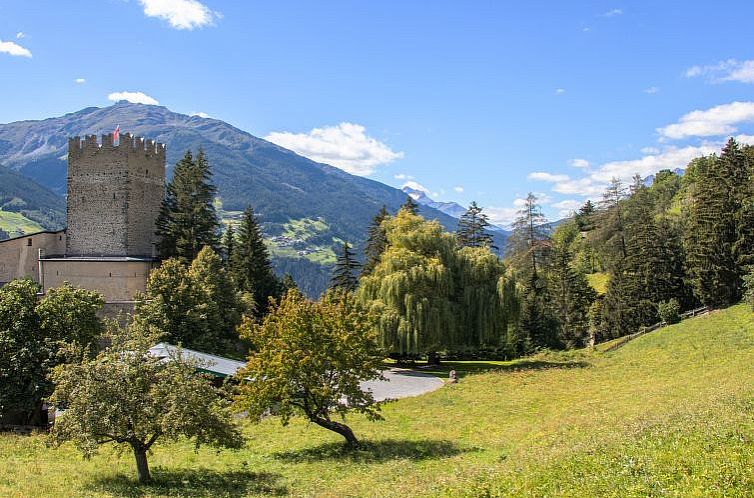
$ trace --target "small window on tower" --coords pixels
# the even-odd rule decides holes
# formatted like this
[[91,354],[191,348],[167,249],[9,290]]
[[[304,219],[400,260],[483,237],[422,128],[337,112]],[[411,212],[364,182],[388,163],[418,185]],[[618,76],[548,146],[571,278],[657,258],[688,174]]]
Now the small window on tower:
[[27,246],[32,246],[32,238],[28,238],[27,242]]

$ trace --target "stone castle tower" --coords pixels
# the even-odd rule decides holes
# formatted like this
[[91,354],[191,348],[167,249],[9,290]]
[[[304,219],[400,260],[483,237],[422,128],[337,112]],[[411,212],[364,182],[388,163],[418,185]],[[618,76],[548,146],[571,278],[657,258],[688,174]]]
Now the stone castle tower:
[[125,134],[121,134],[118,146],[113,144],[113,134],[102,135],[101,145],[97,143],[97,136],[87,135],[83,141],[78,137],[69,138],[67,208],[66,257],[106,257],[110,256],[141,258],[151,258],[155,256],[155,221],[159,212],[164,193],[166,153],[164,144]]

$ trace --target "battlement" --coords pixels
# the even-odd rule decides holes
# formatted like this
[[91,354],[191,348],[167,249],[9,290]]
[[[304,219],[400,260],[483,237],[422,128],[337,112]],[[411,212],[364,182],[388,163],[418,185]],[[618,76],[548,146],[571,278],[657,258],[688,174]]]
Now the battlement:
[[164,192],[166,149],[164,145],[153,140],[122,133],[116,146],[112,133],[103,135],[99,143],[96,135],[86,135],[83,140],[78,136],[69,138],[67,205],[68,232],[66,251],[66,256],[109,256],[152,257],[156,241],[155,221],[159,213]]
[[128,133],[120,134],[118,145],[114,145],[113,133],[101,135],[101,143],[98,143],[96,135],[86,135],[82,141],[81,136],[69,137],[68,142],[69,155],[75,156],[79,156],[87,152],[91,154],[105,152],[125,153],[128,154],[143,153],[148,157],[154,157],[163,162],[165,161],[166,148],[165,144],[159,143],[154,140],[141,137],[136,137]]

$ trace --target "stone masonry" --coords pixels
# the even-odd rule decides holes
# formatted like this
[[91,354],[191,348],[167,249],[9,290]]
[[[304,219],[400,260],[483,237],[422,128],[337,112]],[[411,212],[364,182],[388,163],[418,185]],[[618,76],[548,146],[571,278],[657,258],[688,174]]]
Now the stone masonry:
[[155,256],[155,221],[159,213],[164,191],[165,171],[165,146],[152,140],[146,140],[126,134],[121,135],[118,145],[114,145],[112,134],[102,135],[101,145],[97,143],[96,135],[87,135],[83,141],[78,137],[69,138],[66,257],[89,256],[101,257],[112,256],[150,258]]

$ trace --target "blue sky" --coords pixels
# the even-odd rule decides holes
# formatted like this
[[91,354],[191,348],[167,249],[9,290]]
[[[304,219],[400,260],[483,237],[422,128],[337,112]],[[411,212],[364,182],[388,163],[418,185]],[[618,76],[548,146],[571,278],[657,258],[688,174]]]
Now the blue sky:
[[513,2],[493,1],[305,1],[143,0],[55,1],[1,0],[0,9],[0,122],[49,117],[91,106],[106,106],[119,97],[158,103],[178,112],[207,114],[313,158],[398,187],[408,182],[421,186],[436,200],[479,201],[499,224],[510,222],[521,199],[529,190],[539,194],[547,215],[556,219],[589,197],[596,199],[611,175],[629,179],[636,171],[645,176],[664,167],[682,167],[694,156],[715,151],[729,134],[754,144],[754,53],[751,31],[754,2],[624,1]]

